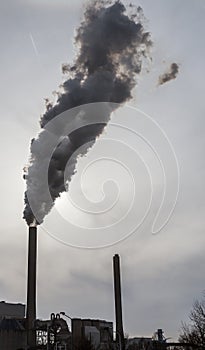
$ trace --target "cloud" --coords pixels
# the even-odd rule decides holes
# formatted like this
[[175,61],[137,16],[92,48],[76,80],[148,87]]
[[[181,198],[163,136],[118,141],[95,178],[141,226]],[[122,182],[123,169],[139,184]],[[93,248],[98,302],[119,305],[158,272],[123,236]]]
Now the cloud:
[[179,65],[176,63],[172,63],[168,70],[159,77],[159,85],[162,85],[172,80],[176,79],[177,76],[179,72]]

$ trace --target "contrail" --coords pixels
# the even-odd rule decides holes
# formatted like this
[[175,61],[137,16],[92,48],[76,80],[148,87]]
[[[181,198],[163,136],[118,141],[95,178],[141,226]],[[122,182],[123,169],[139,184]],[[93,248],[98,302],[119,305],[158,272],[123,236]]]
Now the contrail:
[[32,44],[32,45],[34,49],[36,56],[39,57],[39,53],[36,45],[34,39],[32,35],[32,33],[29,34]]

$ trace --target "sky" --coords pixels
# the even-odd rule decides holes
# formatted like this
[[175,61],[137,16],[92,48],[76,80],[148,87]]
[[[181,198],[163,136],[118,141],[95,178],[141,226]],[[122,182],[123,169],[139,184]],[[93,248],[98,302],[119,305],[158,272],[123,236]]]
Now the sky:
[[[205,29],[205,5],[203,0],[138,0],[132,0],[133,4],[142,6],[146,20],[146,27],[151,33],[153,42],[152,61],[149,65],[149,73],[144,69],[138,80],[137,87],[133,92],[133,98],[127,105],[114,113],[112,120],[105,132],[85,158],[79,160],[78,171],[71,184],[69,193],[63,196],[38,230],[38,302],[38,318],[48,318],[51,312],[64,311],[72,317],[99,318],[114,321],[113,279],[112,272],[112,256],[116,253],[121,255],[124,330],[131,336],[150,336],[159,328],[163,328],[167,337],[177,339],[182,321],[186,321],[194,299],[200,299],[205,288],[203,277],[205,235],[204,230],[204,181],[205,173],[204,150],[204,97],[203,93],[205,48],[202,40]],[[61,64],[73,61],[76,52],[73,44],[74,33],[82,18],[86,1],[52,0],[12,0],[0,2],[1,52],[1,102],[0,107],[1,175],[0,280],[0,300],[25,303],[26,297],[27,248],[28,229],[22,218],[24,189],[23,168],[28,163],[30,141],[40,130],[39,119],[44,110],[44,98],[50,97],[62,82]],[[162,86],[157,86],[158,78],[174,62],[179,64],[180,72],[177,79]],[[153,223],[163,226],[160,232],[153,234]],[[166,194],[163,207],[158,217],[156,217],[162,201],[164,187]],[[101,213],[108,208],[112,208],[102,215],[96,215],[95,210]],[[163,172],[159,160],[164,164]],[[162,185],[165,177],[167,186]],[[153,148],[148,147],[149,141]]]

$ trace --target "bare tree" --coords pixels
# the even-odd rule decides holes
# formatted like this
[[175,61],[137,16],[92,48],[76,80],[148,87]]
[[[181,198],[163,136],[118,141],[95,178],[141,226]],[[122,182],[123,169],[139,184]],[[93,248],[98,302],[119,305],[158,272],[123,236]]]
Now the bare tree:
[[196,347],[205,349],[205,295],[201,301],[195,301],[189,316],[190,322],[189,324],[183,323],[182,324],[181,334],[179,338],[180,343],[181,342],[188,343],[193,345]]

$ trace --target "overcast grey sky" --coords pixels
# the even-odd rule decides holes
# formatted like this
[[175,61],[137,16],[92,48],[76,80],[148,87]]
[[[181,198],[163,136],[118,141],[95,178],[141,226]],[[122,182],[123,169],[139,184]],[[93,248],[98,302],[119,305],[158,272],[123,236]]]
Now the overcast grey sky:
[[[174,148],[180,167],[180,192],[176,208],[167,226],[157,235],[152,235],[151,230],[158,203],[157,198],[148,218],[137,232],[122,242],[108,248],[97,250],[85,250],[73,248],[58,242],[46,233],[45,229],[53,229],[59,237],[60,223],[55,225],[55,210],[50,214],[43,227],[39,229],[38,290],[38,316],[45,319],[52,312],[66,311],[69,315],[79,317],[94,317],[114,320],[113,288],[112,283],[112,257],[117,251],[122,257],[122,272],[124,327],[127,334],[150,336],[158,328],[163,328],[169,337],[177,338],[181,320],[186,320],[194,298],[200,298],[205,287],[203,273],[205,261],[204,248],[205,241],[204,228],[204,183],[205,173],[204,150],[204,70],[205,48],[203,41],[205,29],[205,4],[203,0],[133,0],[134,4],[142,6],[154,44],[152,55],[153,59],[149,74],[144,72],[140,77],[138,87],[134,93],[134,99],[128,104],[140,109],[151,116],[166,133]],[[72,61],[75,55],[73,44],[74,29],[79,25],[86,1],[52,0],[12,0],[0,3],[1,22],[1,101],[0,108],[1,172],[0,285],[0,299],[15,302],[26,302],[26,273],[27,227],[22,219],[24,184],[22,177],[22,168],[28,161],[30,140],[39,132],[39,116],[44,110],[43,98],[50,96],[62,81],[61,64]],[[176,80],[161,87],[156,87],[157,77],[174,61],[180,64],[180,73]],[[96,177],[104,171],[96,166],[88,174],[86,180],[86,194],[93,200],[99,200]],[[147,178],[140,170],[135,178],[138,196],[135,203],[140,208],[147,194]],[[74,228],[72,232],[64,232],[63,237],[72,244],[91,240],[89,233]],[[122,182],[121,210],[115,212],[116,217],[120,218],[129,193],[126,181]],[[103,147],[103,138],[92,151],[89,160],[103,154],[104,149],[109,157],[109,147]],[[108,178],[123,175],[114,168],[110,170],[109,164],[104,164],[105,176],[110,171]],[[74,201],[78,199],[77,179],[72,182],[71,191]],[[124,138],[118,130],[112,130],[111,125],[107,130],[107,135],[117,138]],[[157,183],[157,169],[155,169],[155,192],[161,191]],[[112,239],[118,239],[118,231],[114,226]],[[128,120],[132,128],[136,130],[137,122]],[[81,160],[79,170],[86,166],[86,160]],[[77,219],[79,225],[84,220],[81,214]],[[127,221],[122,227],[124,231],[129,229]],[[135,212],[129,222],[135,222]],[[62,213],[62,202],[57,206]],[[171,174],[169,181],[175,181]],[[125,109],[120,118],[129,110]],[[107,178],[102,176],[102,183]],[[130,138],[131,145],[135,140]]]

